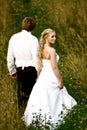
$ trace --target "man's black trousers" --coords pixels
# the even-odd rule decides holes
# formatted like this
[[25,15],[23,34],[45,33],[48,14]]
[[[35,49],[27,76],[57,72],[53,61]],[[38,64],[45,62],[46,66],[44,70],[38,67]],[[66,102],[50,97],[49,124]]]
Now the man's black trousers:
[[37,76],[37,72],[35,68],[35,67],[30,66],[28,67],[23,67],[25,68],[19,67],[17,69],[17,74],[18,88],[17,95],[18,93],[18,101],[19,111],[23,114],[24,111],[27,104],[27,102],[29,98],[29,96],[34,85],[36,81]]

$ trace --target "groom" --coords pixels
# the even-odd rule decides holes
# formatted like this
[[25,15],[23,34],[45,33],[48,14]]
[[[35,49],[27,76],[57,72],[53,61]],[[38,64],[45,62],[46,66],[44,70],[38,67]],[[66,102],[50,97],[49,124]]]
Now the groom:
[[18,85],[18,89],[17,93],[18,97],[18,101],[19,111],[23,113],[24,110],[26,106],[27,102],[28,99],[31,92],[32,88],[36,81],[37,75],[36,65],[37,59],[36,61],[37,55],[38,44],[38,40],[32,33],[36,25],[35,21],[30,17],[25,17],[22,22],[22,31],[13,35],[10,39],[9,42],[7,56],[7,66],[10,74],[12,78],[17,78]]

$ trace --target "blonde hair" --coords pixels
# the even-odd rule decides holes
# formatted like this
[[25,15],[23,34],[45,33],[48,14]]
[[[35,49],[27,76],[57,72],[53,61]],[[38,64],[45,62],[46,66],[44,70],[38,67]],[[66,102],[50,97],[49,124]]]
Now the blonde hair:
[[41,34],[41,36],[39,42],[38,56],[38,66],[41,70],[42,67],[42,65],[43,53],[44,46],[46,43],[46,39],[49,35],[50,33],[55,32],[55,31],[49,28],[47,29],[45,29]]

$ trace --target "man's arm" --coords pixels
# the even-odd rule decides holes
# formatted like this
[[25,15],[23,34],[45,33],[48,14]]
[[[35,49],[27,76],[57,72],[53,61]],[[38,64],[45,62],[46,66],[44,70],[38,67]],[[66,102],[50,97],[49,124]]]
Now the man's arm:
[[11,45],[11,41],[9,41],[8,49],[7,56],[7,65],[10,75],[16,74],[15,60],[13,52],[13,49]]
[[32,43],[31,54],[32,52],[32,59],[33,63],[37,70],[37,53],[39,45],[38,40],[38,38],[33,45]]

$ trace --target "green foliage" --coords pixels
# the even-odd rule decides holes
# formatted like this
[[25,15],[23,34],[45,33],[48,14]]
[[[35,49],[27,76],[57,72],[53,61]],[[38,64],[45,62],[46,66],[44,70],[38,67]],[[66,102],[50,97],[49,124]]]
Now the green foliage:
[[[16,86],[16,82],[12,79],[10,77],[8,73],[6,59],[8,43],[10,36],[15,33],[21,30],[21,20],[26,16],[33,16],[36,21],[37,25],[35,29],[34,33],[38,38],[40,37],[40,33],[46,28],[53,28],[56,32],[57,36],[56,43],[54,46],[56,49],[60,57],[60,61],[58,65],[66,87],[71,95],[77,100],[78,104],[76,108],[68,114],[69,115],[65,118],[66,122],[66,123],[58,127],[58,130],[86,130],[87,128],[87,78],[86,80],[87,74],[87,27],[87,5],[85,0],[66,0],[68,1],[62,0],[56,0],[52,1],[48,0],[47,1],[43,0],[33,0],[35,1],[29,0],[0,0],[0,34],[0,118],[1,116],[0,121],[1,122],[0,126],[0,130],[5,130],[3,129],[12,130],[28,130],[28,128],[24,125],[19,114],[18,115],[17,100],[16,89],[13,87]],[[35,129],[30,126],[29,130],[33,130]]]

